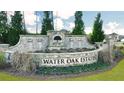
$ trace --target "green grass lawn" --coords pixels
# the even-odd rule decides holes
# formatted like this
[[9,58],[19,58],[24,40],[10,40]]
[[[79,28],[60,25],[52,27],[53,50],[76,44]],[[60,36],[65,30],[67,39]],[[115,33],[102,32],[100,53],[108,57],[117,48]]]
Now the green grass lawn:
[[91,80],[95,81],[99,80],[103,80],[108,81],[106,80],[110,81],[111,79],[111,81],[118,80],[124,80],[124,59],[120,61],[118,65],[111,70],[109,71],[104,72],[94,75],[87,76],[83,76],[71,78],[62,79],[65,80],[73,80],[77,81],[80,80],[78,81],[83,80],[93,81]]
[[27,78],[16,76],[11,75],[5,72],[0,72],[0,81],[27,81],[32,80]]
[[[2,71],[1,73],[0,71],[0,81],[11,81],[15,80],[13,81],[18,80],[16,81],[21,80],[32,80],[30,79],[21,77],[17,76],[19,77],[11,75],[8,73]],[[4,63],[4,53],[2,52],[0,52],[0,65]]]
[[[85,76],[73,77],[69,78],[59,79],[60,80],[66,80],[64,81],[69,80],[73,80],[71,81],[76,80],[74,81],[83,80],[89,80],[87,81],[93,80],[97,81],[98,80],[124,80],[124,59],[120,61],[117,66],[112,69],[112,70],[100,73],[95,75]],[[29,78],[26,78],[18,76],[16,77],[17,76],[13,76],[5,72],[0,72],[0,80],[3,81],[18,81],[16,80],[20,81],[24,81],[33,80]]]

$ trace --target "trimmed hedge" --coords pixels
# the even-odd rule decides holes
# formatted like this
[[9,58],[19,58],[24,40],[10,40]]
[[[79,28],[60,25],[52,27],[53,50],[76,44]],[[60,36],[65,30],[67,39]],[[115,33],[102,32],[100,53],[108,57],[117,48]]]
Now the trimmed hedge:
[[70,74],[75,74],[83,72],[88,72],[98,70],[103,69],[109,66],[111,64],[102,62],[95,62],[97,63],[82,65],[75,66],[63,67],[41,67],[37,68],[36,74],[37,72],[37,74],[46,75],[55,75]]

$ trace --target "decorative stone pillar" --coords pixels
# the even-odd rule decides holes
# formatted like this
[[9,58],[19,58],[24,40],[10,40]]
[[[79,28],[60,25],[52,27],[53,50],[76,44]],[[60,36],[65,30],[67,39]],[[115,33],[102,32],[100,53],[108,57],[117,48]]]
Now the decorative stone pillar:
[[114,42],[113,40],[109,38],[107,41],[108,41],[107,45],[108,43],[108,48],[109,58],[109,62],[112,63],[113,63],[113,56],[112,55]]
[[103,46],[103,42],[95,42],[95,43],[99,48]]

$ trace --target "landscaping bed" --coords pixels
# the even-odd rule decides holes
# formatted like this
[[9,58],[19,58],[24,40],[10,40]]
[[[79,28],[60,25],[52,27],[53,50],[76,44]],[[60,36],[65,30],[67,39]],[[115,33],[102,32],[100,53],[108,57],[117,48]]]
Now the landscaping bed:
[[63,75],[70,74],[77,74],[83,72],[88,72],[98,70],[108,68],[106,67],[110,66],[110,64],[106,62],[107,63],[101,62],[95,62],[97,63],[82,65],[75,66],[63,67],[54,67],[56,66],[50,67],[41,67],[37,68],[36,74],[47,75],[62,75],[65,74]]
[[74,49],[70,48],[71,49],[61,49],[59,50],[55,49],[51,50],[47,49],[44,51],[40,50],[42,51],[35,51],[35,53],[73,53],[71,52],[75,53],[73,52],[78,52],[91,51],[96,49],[94,48],[90,49],[86,48],[78,48]]

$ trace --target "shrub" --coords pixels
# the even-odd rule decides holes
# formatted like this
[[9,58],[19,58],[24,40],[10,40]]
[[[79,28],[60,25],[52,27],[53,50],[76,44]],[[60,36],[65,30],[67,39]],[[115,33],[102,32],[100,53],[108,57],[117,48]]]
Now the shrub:
[[110,53],[100,51],[99,54],[98,58],[98,62],[92,64],[78,65],[66,67],[58,67],[54,66],[52,67],[48,67],[42,66],[38,68],[37,69],[36,73],[38,74],[45,75],[54,75],[69,74],[75,74],[83,72],[87,72],[94,71],[102,69],[104,69],[110,65],[109,61],[109,57],[108,54]]
[[101,62],[107,63],[106,62],[108,63],[110,60],[109,56],[109,52],[108,51],[104,52],[105,51],[100,51],[98,54],[98,60]]
[[123,57],[124,55],[124,47],[123,46],[119,46],[121,47],[117,47],[116,49],[113,49],[113,51],[112,55],[114,60],[116,60]]
[[2,52],[0,52],[0,63],[1,65],[4,61],[4,53]]
[[124,49],[124,47],[122,46],[120,46],[119,49]]
[[63,67],[55,67],[57,66],[49,67],[41,67],[37,68],[36,74],[37,72],[37,74],[46,75],[60,75],[65,74],[63,75],[68,74],[75,74],[83,72],[88,72],[97,70],[102,69],[103,69],[109,66],[109,64],[108,63],[100,62],[95,62],[97,63],[82,65],[75,66]]
[[113,48],[114,49],[118,48],[114,45]]
[[36,66],[35,65],[32,60],[32,56],[29,54],[21,53],[15,52],[13,55],[12,64],[13,68],[18,71],[31,72],[35,71]]
[[0,69],[4,69],[10,67],[10,64],[6,63],[5,60],[4,53],[2,52],[0,52]]

